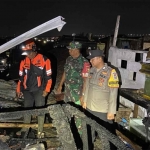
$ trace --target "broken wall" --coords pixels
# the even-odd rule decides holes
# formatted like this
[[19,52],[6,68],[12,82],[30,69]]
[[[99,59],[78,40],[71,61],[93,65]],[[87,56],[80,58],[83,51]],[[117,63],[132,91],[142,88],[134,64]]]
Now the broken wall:
[[[145,51],[125,49],[119,49],[116,47],[110,47],[109,51],[108,62],[110,62],[113,66],[118,68],[120,74],[121,80],[121,88],[139,89],[144,88],[145,80],[145,74],[144,74],[139,71],[141,68],[141,62],[148,63],[150,63],[150,61],[146,61],[147,52]],[[132,109],[133,110],[134,103],[128,100],[121,96],[120,97],[120,103]],[[146,115],[146,111],[144,107],[139,106],[138,112],[138,116],[142,117],[142,118]]]

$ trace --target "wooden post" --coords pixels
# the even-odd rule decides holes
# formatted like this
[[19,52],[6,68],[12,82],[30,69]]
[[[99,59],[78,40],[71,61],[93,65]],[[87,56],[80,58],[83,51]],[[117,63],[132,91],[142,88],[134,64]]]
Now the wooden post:
[[117,18],[115,30],[114,34],[113,43],[114,48],[116,45],[117,37],[119,28],[120,16],[119,14],[117,17]]
[[137,118],[138,114],[138,105],[136,104],[134,104],[133,117],[133,118]]

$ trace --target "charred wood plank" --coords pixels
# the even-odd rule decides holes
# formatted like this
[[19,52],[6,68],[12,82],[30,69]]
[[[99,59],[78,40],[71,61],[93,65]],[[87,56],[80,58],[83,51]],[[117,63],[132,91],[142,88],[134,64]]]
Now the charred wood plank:
[[88,150],[89,148],[88,143],[87,145],[88,141],[88,137],[87,130],[87,125],[86,120],[82,120],[82,126],[81,124],[82,128],[82,140],[83,146],[83,150]]
[[25,115],[29,116],[34,115],[38,116],[39,115],[46,115],[44,114],[49,113],[48,108],[38,108],[40,109],[26,110],[20,111],[8,112],[0,113],[0,121],[4,120],[13,119],[18,119],[24,116]]
[[58,142],[59,138],[57,137],[46,137],[48,138],[43,138],[39,139],[38,137],[37,139],[33,138],[35,139],[31,138],[24,139],[22,138],[11,138],[12,141],[28,141],[26,142],[33,141],[37,141],[35,142],[42,141],[49,141],[47,140],[56,141],[57,140]]
[[0,107],[3,108],[7,108],[14,107],[12,108],[17,107],[21,107],[21,105],[15,101],[7,99],[1,98],[1,94],[0,97]]
[[[78,109],[68,104],[63,104],[64,111],[66,115],[69,114],[69,116],[73,116],[75,115],[82,118],[82,120],[86,121],[86,123],[92,127],[98,134],[99,138],[102,140],[103,148],[103,149],[108,150],[110,149],[110,145],[109,142],[113,143],[118,149],[119,150],[131,150],[131,148],[126,147],[126,145],[118,138],[119,137],[111,133],[104,127],[97,123],[96,121],[89,118],[82,112]],[[87,144],[89,143],[85,143],[83,144]],[[85,148],[84,150],[86,150]]]
[[[11,120],[4,120],[0,121],[0,123],[8,123],[6,122],[15,123],[23,123],[23,120],[19,119],[13,119],[15,120],[9,119]],[[31,120],[31,123],[35,123],[37,121],[35,120]]]
[[[29,145],[34,145],[38,143],[45,142],[49,141],[55,143],[53,142],[58,142],[58,138],[56,137],[51,137],[47,138],[36,139],[28,138],[11,138],[11,142],[14,142],[18,145],[10,146],[10,148],[16,148],[14,147],[20,148],[24,148],[28,145],[31,146]],[[40,148],[39,150],[41,150]]]
[[[37,128],[38,126],[39,125],[34,123],[33,125],[33,123],[29,124],[21,123],[0,123],[0,128],[21,128],[25,127],[26,128],[31,128],[29,127],[33,128]],[[53,124],[49,123],[50,124],[44,124],[45,129],[46,128],[53,127]]]
[[63,149],[61,150],[75,150],[77,149],[76,146],[73,136],[71,131],[69,122],[68,121],[68,117],[67,119],[66,115],[63,110],[61,105],[54,105],[47,107],[49,108],[49,112],[53,120],[52,121],[52,122],[54,126],[55,128],[56,126],[58,136],[59,138],[59,140],[62,144],[61,148]]

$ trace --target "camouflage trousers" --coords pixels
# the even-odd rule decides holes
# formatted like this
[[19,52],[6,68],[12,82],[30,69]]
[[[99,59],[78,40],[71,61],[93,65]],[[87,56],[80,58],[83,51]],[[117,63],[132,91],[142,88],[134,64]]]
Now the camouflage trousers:
[[[74,116],[75,124],[77,128],[78,132],[80,135],[81,137],[82,133],[82,129],[81,122],[82,124],[82,119],[77,117],[78,116]],[[75,102],[75,104],[80,105],[80,101],[76,101],[78,102]]]
[[[80,106],[80,99],[79,101],[80,95],[80,91],[78,86],[80,85],[73,84],[75,85],[70,85],[66,84],[65,93],[64,101],[67,103],[68,102],[72,102],[78,106]],[[76,116],[74,116],[75,123],[77,130],[78,128],[78,132],[81,136],[82,135],[81,120],[81,119]]]

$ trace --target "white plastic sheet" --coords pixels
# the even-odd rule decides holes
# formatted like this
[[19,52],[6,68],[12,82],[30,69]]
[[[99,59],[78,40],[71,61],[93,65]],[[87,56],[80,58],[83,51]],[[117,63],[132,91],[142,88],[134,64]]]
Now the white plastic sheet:
[[59,16],[46,22],[30,30],[19,36],[15,38],[0,46],[0,53],[4,52],[11,48],[12,48],[17,45],[31,38],[35,37],[48,31],[52,30],[56,28],[59,30],[57,31],[61,31],[62,27],[67,23],[63,21],[65,19],[61,16]]

